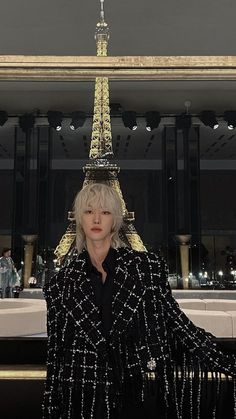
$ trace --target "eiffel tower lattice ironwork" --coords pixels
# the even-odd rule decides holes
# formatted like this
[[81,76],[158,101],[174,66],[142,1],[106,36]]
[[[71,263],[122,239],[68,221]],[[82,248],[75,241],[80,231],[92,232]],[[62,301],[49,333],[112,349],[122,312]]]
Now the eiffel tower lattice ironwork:
[[[112,134],[110,116],[109,89],[109,81],[107,77],[97,77],[95,81],[94,107],[91,144],[89,158],[89,163],[85,165],[83,169],[85,176],[83,187],[91,183],[99,182],[106,183],[113,187],[117,192],[121,200],[122,204],[124,220],[123,226],[120,232],[121,237],[124,242],[135,250],[145,251],[146,249],[133,224],[134,218],[134,213],[127,210],[120,187],[118,176],[120,169],[117,165],[110,161],[113,157],[112,140]],[[70,223],[66,231],[55,250],[55,254],[60,265],[66,257],[72,252],[75,245],[76,227],[73,212],[69,212],[68,218]],[[104,17],[104,11],[103,6],[104,0],[100,0],[101,5],[100,20],[96,26],[95,36],[97,48],[97,56],[107,56],[107,51],[109,36],[109,29]]]

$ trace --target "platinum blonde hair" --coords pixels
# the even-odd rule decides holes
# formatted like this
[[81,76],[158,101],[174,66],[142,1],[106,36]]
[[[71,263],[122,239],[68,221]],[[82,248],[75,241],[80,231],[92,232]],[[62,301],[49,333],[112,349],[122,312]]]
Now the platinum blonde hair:
[[119,235],[119,231],[122,225],[123,221],[123,215],[121,201],[120,197],[114,189],[106,184],[98,183],[94,183],[86,186],[77,194],[74,203],[74,212],[76,223],[76,246],[79,253],[81,252],[84,247],[86,247],[86,238],[81,224],[81,220],[84,210],[90,207],[93,208],[103,208],[111,212],[114,218],[114,222],[112,227],[111,238],[111,247],[116,248],[125,246],[124,242],[120,239]]

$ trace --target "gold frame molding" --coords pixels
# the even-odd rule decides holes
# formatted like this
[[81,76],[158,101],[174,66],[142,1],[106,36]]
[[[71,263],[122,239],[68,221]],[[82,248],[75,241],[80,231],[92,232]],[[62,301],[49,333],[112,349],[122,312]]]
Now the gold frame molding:
[[[5,380],[46,380],[46,365],[32,365],[28,364],[26,365],[2,365],[0,369],[0,381]],[[210,382],[216,378],[216,373],[207,372],[207,378]],[[156,374],[153,372],[147,374],[147,379],[151,381],[156,379]],[[231,381],[233,377],[229,376],[228,377],[224,374],[221,374],[221,380],[227,380]],[[178,372],[178,377],[181,378],[180,370]],[[201,379],[201,375],[199,372],[199,379]],[[190,377],[192,377],[192,373],[190,373]]]
[[22,365],[1,365],[0,368],[0,381],[3,380],[45,380],[46,376],[46,365],[38,365],[24,364]]
[[219,80],[236,80],[236,56],[115,56],[111,57],[83,56],[39,56],[11,55],[0,55],[0,81],[76,81],[91,80],[98,76],[107,77],[111,80]]

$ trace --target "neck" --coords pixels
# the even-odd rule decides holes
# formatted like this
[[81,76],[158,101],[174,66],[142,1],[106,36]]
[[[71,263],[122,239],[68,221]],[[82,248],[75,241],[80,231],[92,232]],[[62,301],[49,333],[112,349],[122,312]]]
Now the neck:
[[89,254],[91,261],[95,266],[98,266],[102,264],[102,263],[105,259],[109,251],[111,243],[110,244],[110,240],[104,243],[97,242],[92,242],[88,241],[86,242],[87,246],[87,250]]

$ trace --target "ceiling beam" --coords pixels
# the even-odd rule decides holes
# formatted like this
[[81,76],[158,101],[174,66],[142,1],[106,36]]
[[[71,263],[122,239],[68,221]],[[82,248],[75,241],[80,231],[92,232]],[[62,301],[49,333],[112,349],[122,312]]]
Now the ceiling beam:
[[11,55],[0,55],[0,80],[3,81],[69,81],[92,80],[96,77],[107,77],[112,80],[221,80],[236,80],[236,56],[116,56],[110,57],[82,56],[39,56]]

